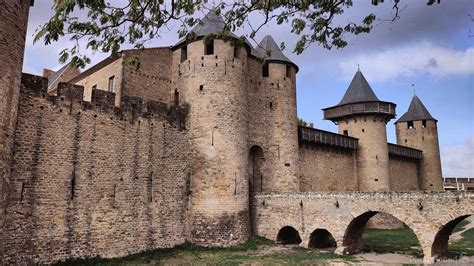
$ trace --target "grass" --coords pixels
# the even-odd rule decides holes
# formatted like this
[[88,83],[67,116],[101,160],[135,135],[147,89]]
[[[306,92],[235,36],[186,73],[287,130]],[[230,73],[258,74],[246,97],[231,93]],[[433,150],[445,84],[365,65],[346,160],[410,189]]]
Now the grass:
[[385,253],[398,253],[410,255],[419,258],[423,257],[423,253],[420,246],[416,236],[410,228],[406,227],[401,229],[388,230],[378,229],[366,228],[363,238],[364,252]]
[[256,263],[266,265],[281,264],[298,265],[305,264],[307,265],[330,260],[356,262],[355,258],[351,256],[341,256],[330,253],[321,253],[317,251],[298,247],[283,247],[279,246],[273,241],[260,237],[252,237],[250,240],[243,244],[227,248],[208,248],[187,243],[173,248],[165,249],[158,249],[128,256],[123,258],[111,259],[105,259],[97,258],[82,260],[70,260],[58,263],[55,265],[146,265],[144,264],[160,265],[165,264],[178,265],[235,265]]
[[455,241],[451,241],[449,244],[449,257],[452,258],[458,258],[462,256],[474,256],[474,228],[472,228],[467,230],[461,234],[462,238],[459,240]]

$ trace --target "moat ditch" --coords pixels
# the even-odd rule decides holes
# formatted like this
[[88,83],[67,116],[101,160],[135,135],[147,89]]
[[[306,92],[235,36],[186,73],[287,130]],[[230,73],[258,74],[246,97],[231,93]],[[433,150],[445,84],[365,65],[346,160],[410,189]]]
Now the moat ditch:
[[[332,249],[323,249],[319,250],[303,248],[296,245],[279,245],[273,241],[260,237],[253,237],[246,243],[231,248],[209,248],[186,244],[172,248],[154,250],[115,259],[98,259],[78,260],[62,262],[56,265],[210,265],[267,265],[282,264],[299,265],[303,264],[308,265],[314,264],[323,265],[385,264],[394,265],[417,265],[422,264],[422,252],[415,235],[410,229],[406,228],[392,230],[366,229],[363,240],[364,244],[363,253],[351,256],[342,256],[334,254]],[[467,220],[459,224],[454,231],[449,246],[450,261],[436,263],[440,265],[456,265],[454,264],[474,265],[474,222],[471,218],[471,223]]]

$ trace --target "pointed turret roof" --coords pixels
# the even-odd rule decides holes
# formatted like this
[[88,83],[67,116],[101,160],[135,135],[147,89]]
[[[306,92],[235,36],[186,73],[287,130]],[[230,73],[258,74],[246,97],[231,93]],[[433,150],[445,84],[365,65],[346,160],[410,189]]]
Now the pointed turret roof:
[[396,116],[396,104],[389,102],[379,100],[365,78],[361,71],[358,70],[352,80],[341,101],[337,105],[323,109],[324,113],[324,119],[335,121],[344,117],[362,114],[378,114],[384,116],[387,122]]
[[368,102],[379,101],[379,100],[373,91],[369,84],[360,70],[358,70],[352,80],[347,90],[342,99],[338,105],[343,105],[351,103],[364,102]]
[[[200,22],[195,25],[193,29],[188,33],[192,33],[195,37],[200,38],[198,37],[203,37],[209,34],[218,34],[224,32],[225,22],[221,15],[216,14],[215,10],[210,10]],[[179,42],[174,45],[175,47],[185,43],[187,37],[183,37]],[[236,35],[229,31],[229,36],[238,39]]]
[[437,121],[429,112],[422,102],[421,101],[416,95],[414,95],[411,102],[407,112],[400,117],[395,123],[412,121],[423,120],[433,120]]
[[264,58],[267,61],[277,61],[289,63],[295,65],[288,57],[284,55],[280,48],[275,41],[270,35],[266,35],[262,40],[258,46],[257,50],[260,57]]

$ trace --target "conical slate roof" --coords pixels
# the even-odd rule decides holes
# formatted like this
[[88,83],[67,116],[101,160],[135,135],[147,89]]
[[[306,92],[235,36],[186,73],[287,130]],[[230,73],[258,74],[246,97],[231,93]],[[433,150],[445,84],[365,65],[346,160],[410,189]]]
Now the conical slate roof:
[[296,66],[289,58],[284,55],[280,48],[274,40],[270,35],[266,35],[262,40],[259,45],[258,48],[258,52],[259,56],[263,58],[267,61],[277,61],[286,62],[292,64]]
[[[192,33],[197,37],[202,37],[209,34],[218,34],[224,31],[225,24],[224,19],[213,10],[210,10],[206,15],[198,24],[194,26],[194,28],[189,32]],[[182,44],[186,41],[186,37],[177,42],[174,46],[178,46]],[[238,39],[236,35],[231,32],[230,31],[229,36]]]
[[412,121],[423,120],[433,120],[437,121],[429,112],[419,98],[416,95],[413,97],[407,112],[400,117],[395,123]]
[[380,101],[379,100],[373,91],[365,78],[360,70],[358,70],[352,80],[347,90],[342,99],[338,105],[343,105],[351,103]]

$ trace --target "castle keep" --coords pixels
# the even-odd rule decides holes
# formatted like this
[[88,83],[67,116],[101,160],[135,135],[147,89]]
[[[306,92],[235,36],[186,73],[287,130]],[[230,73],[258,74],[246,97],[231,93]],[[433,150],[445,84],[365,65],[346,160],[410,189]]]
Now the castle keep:
[[[296,108],[296,75],[299,67],[284,55],[270,35],[266,36],[256,49],[247,42],[234,46],[236,36],[204,42],[204,36],[218,34],[223,28],[222,18],[211,11],[193,31],[197,38],[181,40],[172,47],[126,50],[113,55],[82,73],[68,66],[56,72],[46,70],[43,77],[20,73],[21,69],[29,1],[0,1],[0,41],[1,57],[6,67],[1,69],[0,172],[1,176],[0,263],[47,263],[70,258],[99,257],[116,257],[162,247],[171,247],[187,241],[206,246],[228,246],[244,242],[254,233],[276,240],[281,221],[301,232],[306,247],[312,232],[307,230],[308,220],[316,216],[318,227],[340,226],[333,233],[340,253],[358,252],[363,229],[368,220],[378,213],[386,212],[413,226],[428,260],[446,256],[447,240],[454,225],[473,213],[474,196],[470,194],[419,193],[443,189],[436,121],[415,95],[407,112],[396,121],[397,144],[387,143],[386,124],[396,117],[395,104],[379,100],[361,72],[357,71],[340,103],[324,110],[324,117],[339,125],[339,134],[297,125]],[[140,69],[124,63],[132,58],[139,58]],[[304,213],[307,203],[313,216]],[[337,217],[339,222],[331,223],[330,216]],[[389,209],[389,205],[397,206],[396,212]],[[361,206],[371,201],[370,209]],[[423,213],[412,216],[413,209]],[[412,219],[421,219],[421,226]]]

